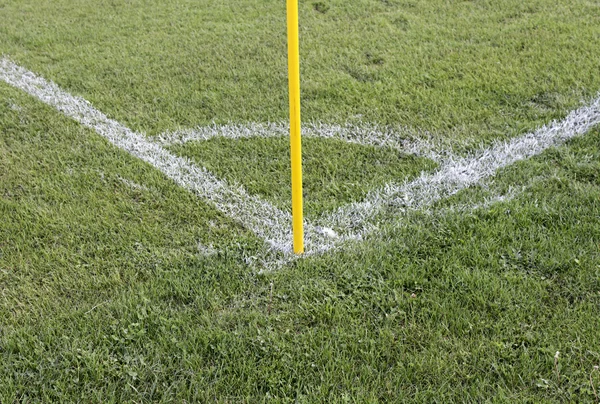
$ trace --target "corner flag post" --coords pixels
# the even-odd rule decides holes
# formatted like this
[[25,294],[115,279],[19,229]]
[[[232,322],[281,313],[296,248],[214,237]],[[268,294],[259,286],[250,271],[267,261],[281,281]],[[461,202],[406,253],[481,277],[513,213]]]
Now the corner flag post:
[[300,76],[299,67],[298,0],[287,0],[288,55],[290,114],[290,136],[291,158],[292,195],[293,239],[293,249],[296,254],[302,254],[304,250],[303,209],[302,174],[301,132],[300,123]]

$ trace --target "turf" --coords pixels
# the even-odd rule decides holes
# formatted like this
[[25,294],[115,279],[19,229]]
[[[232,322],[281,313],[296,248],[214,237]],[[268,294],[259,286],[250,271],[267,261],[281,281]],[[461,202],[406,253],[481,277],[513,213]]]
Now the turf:
[[[429,171],[435,168],[436,164],[429,160],[400,152],[394,149],[360,145],[331,139],[316,139],[310,138],[303,141],[303,189],[305,197],[305,211],[309,218],[325,213],[348,203],[362,200],[368,191],[379,188],[388,183],[399,183],[414,177],[422,171]],[[193,142],[171,147],[177,154],[191,158],[198,164],[232,183],[239,183],[252,194],[258,195],[284,210],[291,210],[291,202],[289,140],[285,138],[273,139],[256,138],[233,141],[221,137],[207,141]]]
[[[453,2],[439,0],[300,1],[303,119],[338,124],[359,119],[370,123],[397,124],[473,141],[510,136],[527,131],[563,114],[600,89],[600,76],[596,75],[600,14],[597,3],[586,0],[558,1],[485,0]],[[168,2],[141,0],[106,0],[91,2],[84,0],[4,0],[1,5],[0,52],[8,54],[18,62],[93,102],[100,110],[138,130],[154,134],[166,130],[208,123],[281,121],[287,118],[285,10],[283,1],[250,0],[242,2],[206,0],[180,0]]]
[[[242,230],[170,183],[150,168],[107,146],[105,142],[37,103],[2,85],[1,145],[2,187],[0,236],[3,241],[0,262],[2,291],[0,393],[4,401],[231,401],[369,402],[399,400],[459,402],[482,401],[494,396],[496,401],[593,401],[589,377],[600,358],[597,330],[600,300],[600,198],[598,130],[568,146],[504,170],[486,190],[470,190],[457,197],[462,204],[477,202],[484,195],[524,183],[526,191],[516,199],[469,212],[440,209],[405,216],[400,227],[383,228],[379,236],[341,252],[299,262],[280,272],[255,277],[244,264],[242,253],[233,245],[223,245],[228,238],[240,239]],[[198,244],[220,243],[224,250],[210,256],[200,253]],[[132,189],[118,177],[144,184],[149,190]],[[557,369],[554,365],[555,352],[560,351]]]
[[[600,128],[559,148],[501,170],[496,177],[423,210],[384,219],[373,236],[328,254],[293,262],[275,272],[259,274],[246,262],[265,247],[260,239],[160,174],[47,106],[0,82],[0,402],[341,402],[595,402],[600,387],[600,338]],[[559,117],[600,89],[598,4],[587,1],[360,1],[301,2],[304,115],[309,120],[337,123],[360,121],[414,127],[431,137],[445,137],[449,143],[474,144],[517,135]],[[0,2],[0,52],[89,101],[109,116],[149,134],[212,122],[278,121],[286,117],[284,11],[282,1],[154,1],[12,0]],[[308,168],[329,181],[314,210],[334,207],[338,198],[353,200],[391,176],[409,176],[430,165],[427,161],[370,148],[314,139],[307,142]],[[260,154],[270,150],[283,160],[285,142],[274,138],[185,145],[177,151],[210,163],[215,171],[277,201],[277,190],[264,186],[268,181],[283,189],[284,174],[275,171],[262,179],[259,167],[280,167]],[[385,162],[379,167],[363,167],[368,156]],[[255,156],[256,167],[242,171],[243,160]],[[333,144],[346,152],[334,155]]]

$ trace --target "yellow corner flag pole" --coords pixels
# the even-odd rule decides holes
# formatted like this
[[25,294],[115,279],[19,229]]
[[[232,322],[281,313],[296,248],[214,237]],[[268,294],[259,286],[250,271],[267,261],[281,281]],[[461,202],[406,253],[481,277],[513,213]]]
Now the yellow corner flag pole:
[[300,89],[298,19],[298,0],[287,0],[288,57],[289,83],[290,113],[290,134],[291,156],[292,196],[293,238],[293,249],[296,254],[302,254],[304,249],[303,209],[301,134],[300,125]]

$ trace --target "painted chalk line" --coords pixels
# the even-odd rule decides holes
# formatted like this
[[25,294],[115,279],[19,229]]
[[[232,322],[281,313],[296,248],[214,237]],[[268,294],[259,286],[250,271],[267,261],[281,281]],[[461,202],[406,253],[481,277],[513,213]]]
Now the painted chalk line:
[[[438,163],[449,153],[440,144],[426,139],[433,138],[429,132],[398,126],[385,126],[360,122],[341,125],[328,124],[319,122],[304,122],[302,126],[302,136],[308,138],[320,138],[333,139],[366,146],[393,148],[404,153],[430,158]],[[165,132],[155,137],[158,143],[166,147],[189,142],[206,141],[216,138],[224,138],[234,140],[256,138],[283,138],[289,136],[289,123],[263,123],[251,122],[243,124],[232,123],[220,125],[214,123],[207,126],[199,126],[195,128]]]
[[[424,156],[441,164],[440,169],[432,174],[423,173],[417,180],[400,184],[387,184],[381,189],[370,192],[364,200],[340,208],[335,212],[324,216],[317,220],[320,228],[329,231],[333,227],[339,233],[361,238],[377,228],[375,219],[386,207],[401,206],[417,209],[454,194],[494,174],[498,169],[540,153],[549,147],[559,145],[571,138],[586,132],[599,121],[598,110],[599,97],[589,105],[572,112],[563,120],[543,127],[532,133],[504,142],[494,142],[490,147],[476,151],[464,157],[458,157],[439,143],[419,139],[417,130],[365,124],[330,125],[319,123],[310,123],[303,125],[303,136],[338,139],[365,145],[394,148],[409,153]],[[165,133],[159,136],[163,144],[179,144],[191,141],[203,141],[218,137],[237,139],[257,137],[282,137],[288,134],[288,125],[281,123],[252,123],[244,124],[213,125]]]
[[[339,242],[332,249],[348,241],[345,236],[345,231],[354,236],[352,240],[363,239],[378,230],[377,219],[386,212],[394,216],[425,208],[442,199],[449,197],[470,186],[476,185],[490,178],[500,169],[516,162],[535,156],[553,146],[558,146],[575,137],[583,135],[595,126],[600,124],[600,95],[589,104],[574,111],[561,121],[556,121],[533,132],[506,142],[495,142],[492,147],[474,152],[470,156],[459,158],[448,155],[448,160],[443,163],[439,170],[431,174],[423,173],[415,180],[399,185],[389,184],[379,190],[370,192],[364,201],[347,205],[328,215],[324,215],[317,222],[334,229],[340,235]],[[278,269],[294,261],[298,257],[290,256],[279,258],[269,253],[263,257],[252,257],[250,264],[255,263],[264,268],[258,272],[267,272]],[[502,195],[492,198],[491,202],[503,200]]]
[[[447,153],[440,169],[433,173],[423,173],[415,180],[399,185],[389,184],[378,190],[370,192],[363,201],[346,205],[331,214],[322,216],[316,223],[334,229],[340,236],[334,248],[348,241],[344,234],[351,234],[353,240],[362,239],[378,230],[378,218],[385,213],[389,213],[393,216],[426,208],[438,201],[451,196],[468,187],[479,184],[490,178],[500,169],[519,161],[524,160],[539,154],[551,147],[561,145],[570,139],[584,134],[600,123],[600,95],[589,104],[574,111],[561,121],[556,121],[533,132],[505,142],[495,142],[491,147],[477,151],[465,157],[457,157]],[[251,257],[250,263],[257,262],[267,272],[277,269],[294,261],[298,257],[290,256],[278,258],[269,253],[264,257]],[[499,195],[481,205],[485,206],[489,203],[500,202],[507,197]],[[310,251],[307,256],[314,255]]]
[[[225,214],[240,222],[267,242],[271,249],[286,254],[291,252],[292,239],[291,230],[291,215],[276,208],[269,203],[247,193],[241,186],[233,186],[215,176],[203,168],[196,167],[188,158],[176,156],[165,149],[161,144],[169,144],[164,138],[162,142],[152,142],[142,134],[136,133],[96,109],[87,100],[72,95],[59,88],[56,84],[41,77],[19,66],[4,56],[0,61],[0,78],[9,84],[22,90],[35,97],[85,126],[92,129],[118,147],[154,166],[181,186],[194,192],[200,197],[209,201]],[[354,128],[362,135],[362,143],[401,148],[405,143],[393,141],[391,132],[377,134],[376,127],[365,128],[327,126],[316,124],[311,129],[316,132],[322,127],[323,137],[336,137],[351,140],[349,133]],[[361,235],[346,233],[344,237],[337,237],[328,226],[313,226],[307,221],[306,226],[306,245],[308,253],[320,253],[335,247],[341,242],[354,239],[360,239]],[[234,126],[218,129],[213,128],[201,136],[205,138],[220,135],[233,137],[236,129],[240,131],[238,138],[247,136],[250,132],[239,127]],[[253,128],[259,133],[263,133],[267,130],[273,130],[279,135],[286,128],[282,125],[257,125]],[[408,152],[419,152],[418,143],[411,143]],[[179,136],[182,141],[190,140],[189,136]],[[193,136],[199,137],[197,130]]]
[[588,105],[573,111],[562,121],[556,121],[533,132],[505,142],[496,142],[489,148],[477,151],[466,157],[448,159],[434,174],[423,173],[415,180],[398,185],[388,184],[381,189],[370,192],[363,201],[349,204],[338,209],[334,212],[319,219],[316,224],[322,223],[340,232],[347,231],[364,235],[375,223],[375,219],[386,210],[403,209],[421,209],[439,200],[450,196],[495,174],[497,170],[519,161],[530,158],[553,146],[558,146],[573,138],[584,134],[596,125],[600,124],[600,95]]
[[[486,196],[481,202],[462,203],[455,206],[446,207],[435,209],[422,210],[421,212],[431,215],[442,216],[455,212],[463,214],[468,213],[472,213],[479,210],[488,209],[495,204],[510,201],[516,198],[534,183],[532,182],[519,187],[509,187],[508,191]],[[285,255],[278,255],[271,251],[266,251],[261,254],[245,257],[246,264],[255,269],[257,273],[262,274],[269,273],[280,269],[302,258],[314,256],[320,254],[311,252],[302,257],[291,254]],[[403,210],[400,215],[395,215],[392,223],[387,223],[384,228],[379,228],[364,236],[373,236],[380,240],[388,236],[392,230],[396,230],[400,227],[404,227],[409,226],[409,223],[403,219],[409,214],[417,210]],[[346,240],[336,246],[340,248],[350,245],[359,240]]]
[[[434,202],[452,195],[493,175],[498,169],[540,153],[549,147],[559,145],[571,138],[583,134],[600,122],[600,98],[596,98],[590,105],[574,111],[562,121],[556,122],[533,133],[505,142],[497,142],[490,148],[481,150],[461,159],[446,153],[440,169],[432,174],[423,173],[416,180],[399,185],[389,184],[379,190],[370,192],[364,201],[348,205],[320,218],[315,225],[307,223],[307,256],[331,250],[350,240],[360,240],[377,228],[377,217],[388,210],[416,210],[430,205]],[[0,78],[12,85],[25,91],[107,138],[110,142],[153,165],[179,184],[211,202],[225,214],[245,224],[251,230],[266,240],[271,249],[269,253],[286,256],[285,261],[297,258],[291,253],[290,214],[275,208],[269,203],[248,194],[240,187],[230,186],[207,171],[195,166],[187,159],[172,155],[159,144],[149,141],[145,136],[135,133],[93,108],[89,102],[66,93],[53,83],[47,81],[3,58],[0,62]],[[369,144],[386,147],[402,147],[381,137]],[[332,227],[339,231],[340,236],[336,238],[328,235]]]
[[[241,223],[267,242],[272,249],[284,252],[291,251],[292,240],[291,231],[291,215],[278,209],[257,197],[248,195],[243,188],[229,185],[203,168],[197,167],[188,159],[173,155],[161,146],[148,140],[144,135],[136,133],[94,108],[88,101],[65,92],[55,84],[40,77],[3,57],[0,61],[0,79],[13,86],[22,90],[56,109],[84,126],[92,129],[116,146],[152,165],[181,186],[195,193],[200,197],[207,200],[226,215]],[[326,236],[320,234],[309,226],[307,230],[311,233],[307,240],[307,246],[323,244]]]
[[[518,185],[511,185],[505,190],[492,190],[493,177],[482,180],[477,185],[481,186],[488,190],[488,194],[480,198],[466,202],[462,202],[455,205],[438,207],[434,204],[426,209],[419,210],[415,209],[399,209],[391,219],[391,222],[387,222],[385,226],[378,227],[369,233],[365,235],[365,239],[368,237],[374,237],[378,240],[383,240],[399,228],[411,225],[405,219],[409,214],[417,212],[425,214],[428,216],[443,217],[452,213],[464,214],[473,213],[477,211],[490,209],[494,205],[509,202],[519,197],[526,191],[540,182],[551,177],[549,176],[537,176],[528,180],[524,184]],[[267,251],[258,255],[246,257],[246,263],[255,269],[257,273],[262,274],[269,273],[280,269],[303,257],[299,257],[292,254],[283,256],[273,254],[275,253]],[[358,240],[348,240],[338,246],[340,249]],[[318,255],[313,253],[308,253],[307,257]]]

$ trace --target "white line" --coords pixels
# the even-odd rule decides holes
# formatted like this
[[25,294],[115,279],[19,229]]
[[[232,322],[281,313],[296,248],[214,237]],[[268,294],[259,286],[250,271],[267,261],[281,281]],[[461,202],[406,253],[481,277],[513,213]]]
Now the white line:
[[[583,135],[593,127],[600,124],[600,97],[597,97],[591,104],[573,111],[563,120],[541,128],[534,132],[507,142],[497,142],[491,148],[481,150],[467,157],[457,158],[447,153],[447,159],[439,170],[431,174],[422,173],[416,180],[399,185],[390,184],[380,190],[370,192],[364,201],[347,205],[330,214],[321,218],[316,222],[333,228],[339,232],[340,236],[337,243],[323,250],[327,251],[340,246],[350,240],[361,240],[378,229],[377,222],[380,215],[388,209],[391,216],[428,207],[439,200],[449,197],[470,186],[480,184],[494,175],[500,169],[516,162],[536,155],[551,147],[560,145],[572,138]],[[269,272],[281,268],[298,258],[292,255],[278,257],[268,252],[262,256],[249,258],[248,263],[259,268],[259,272]],[[497,195],[481,204],[468,207],[474,209],[514,197],[517,191],[510,189],[507,195]]]
[[[423,139],[430,137],[428,133],[402,127],[383,126],[363,123],[353,124],[335,125],[316,122],[302,123],[302,136],[309,138],[323,138],[334,139],[362,145],[393,148],[403,152],[427,157],[437,161],[441,159],[438,151],[441,147]],[[265,123],[229,124],[219,125],[214,123],[210,125],[162,133],[157,138],[157,142],[164,146],[170,146],[176,144],[181,144],[193,141],[205,141],[215,138],[242,139],[259,137],[264,138],[284,137],[289,136],[289,123]]]
[[424,173],[414,181],[399,185],[390,184],[379,190],[370,192],[364,201],[347,205],[318,221],[339,230],[344,230],[365,235],[374,224],[376,217],[386,209],[419,209],[454,194],[495,174],[497,170],[521,160],[529,158],[542,152],[550,147],[559,145],[574,137],[582,135],[600,123],[600,96],[589,105],[573,111],[563,120],[541,128],[534,132],[506,142],[497,142],[490,148],[481,150],[465,158],[451,158],[436,172],[432,174]]
[[[514,186],[510,186],[506,191],[498,192],[483,197],[481,201],[476,201],[464,202],[446,207],[437,208],[431,207],[426,210],[420,210],[423,214],[435,216],[442,216],[452,213],[462,214],[484,209],[489,209],[494,205],[499,203],[508,202],[522,195],[526,190],[547,177],[543,176],[538,176],[528,180],[525,184]],[[276,254],[271,251],[265,251],[261,255],[246,257],[246,263],[250,266],[256,268],[257,273],[267,273],[275,271],[297,260],[299,257],[292,254],[281,256]],[[391,222],[388,222],[386,226],[382,228],[373,228],[363,234],[365,237],[374,232],[376,238],[380,240],[388,239],[391,232],[396,230],[400,227],[407,226],[406,215],[412,212],[417,212],[417,209],[404,209],[401,214],[390,217]],[[361,237],[353,240],[344,240],[335,247],[341,247],[350,244],[354,241],[360,241]],[[493,181],[493,178],[486,178],[476,184],[488,188],[489,186],[488,182]],[[309,253],[308,256],[316,255],[314,253]]]
[[262,238],[274,249],[286,252],[290,250],[292,245],[291,230],[291,215],[254,196],[248,195],[243,188],[229,185],[204,169],[196,166],[189,160],[172,154],[159,145],[148,140],[144,135],[136,133],[116,121],[111,119],[93,107],[88,101],[67,93],[54,84],[17,65],[6,58],[1,58],[0,63],[0,79],[24,91],[45,103],[54,107],[64,114],[85,126],[94,130],[113,144],[157,168],[178,184],[194,192],[200,197],[209,201],[226,215],[238,221]]
[[[517,197],[528,187],[535,182],[532,180],[526,185],[518,187],[511,187],[503,193],[499,193],[486,197],[480,202],[469,202],[438,209],[429,209],[421,212],[430,215],[445,215],[449,213],[469,213],[481,209],[489,209],[493,204],[509,201]],[[275,271],[297,260],[300,257],[291,254],[280,256],[271,251],[266,251],[257,256],[246,257],[246,263],[250,266],[256,268],[258,273],[267,273]],[[377,239],[386,239],[389,235],[391,231],[408,224],[404,219],[409,211],[405,211],[405,215],[397,215],[392,218],[392,222],[382,229],[372,229],[367,233],[373,233]],[[342,247],[360,239],[354,240],[344,240],[335,247]],[[306,256],[311,256],[316,254],[311,252]]]
[[[350,240],[360,240],[377,228],[377,219],[384,212],[404,211],[424,208],[439,200],[450,196],[495,174],[498,169],[540,153],[552,146],[559,145],[576,136],[582,135],[600,122],[600,96],[589,105],[574,111],[563,120],[511,141],[495,143],[492,147],[463,158],[454,157],[451,153],[435,150],[435,146],[414,143],[414,153],[425,153],[442,162],[439,170],[432,174],[423,173],[416,180],[399,185],[389,184],[380,190],[370,192],[364,201],[350,204],[320,218],[316,223],[307,223],[306,232],[307,256],[330,250]],[[254,196],[248,195],[243,188],[229,185],[204,169],[196,166],[189,160],[172,154],[160,145],[118,123],[92,107],[86,100],[68,94],[55,85],[18,66],[5,58],[0,60],[0,79],[30,94],[105,137],[112,143],[157,168],[177,183],[210,202],[226,215],[236,220],[265,240],[270,247],[269,262],[286,262],[298,258],[291,253],[291,215]],[[349,125],[337,127],[317,124],[307,131],[315,136],[336,138],[363,144],[397,148],[406,151],[411,145],[392,138],[395,132],[377,132],[374,126],[366,129]],[[258,125],[249,127],[237,126],[201,128],[191,132],[165,136],[163,144],[205,139],[217,136],[236,138],[255,136],[253,129],[261,136],[271,136],[270,131],[280,137],[287,126],[275,124]],[[340,233],[340,237],[331,237],[331,226]]]

